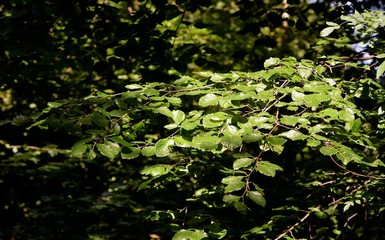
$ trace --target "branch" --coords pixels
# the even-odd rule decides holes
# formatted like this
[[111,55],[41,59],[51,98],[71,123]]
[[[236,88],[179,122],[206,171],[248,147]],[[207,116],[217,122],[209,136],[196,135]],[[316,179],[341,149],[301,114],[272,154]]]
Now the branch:
[[287,234],[293,230],[294,230],[294,228],[298,226],[306,220],[310,215],[313,211],[309,211],[301,220],[300,218],[300,221],[296,223],[292,226],[286,230],[276,238],[274,239],[277,240],[278,240],[282,238],[287,235]]
[[347,168],[343,166],[338,163],[337,162],[332,156],[330,156],[331,160],[339,167],[343,169],[347,172],[360,177],[364,177],[378,180],[384,180],[385,178],[385,177],[380,177],[367,175],[358,173],[348,169]]

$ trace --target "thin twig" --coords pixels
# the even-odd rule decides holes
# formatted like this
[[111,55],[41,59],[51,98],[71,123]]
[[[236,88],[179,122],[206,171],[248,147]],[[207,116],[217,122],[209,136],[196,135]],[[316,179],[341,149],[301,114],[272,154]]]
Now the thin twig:
[[313,211],[309,211],[301,220],[300,218],[300,221],[296,223],[292,226],[286,230],[276,238],[274,239],[277,240],[278,240],[282,238],[292,231],[296,227],[303,223],[310,215],[312,212]]
[[348,173],[361,177],[369,178],[379,180],[384,180],[385,178],[385,177],[380,177],[367,175],[358,173],[348,169],[345,167],[341,165],[331,156],[330,155],[331,160],[339,167],[343,169]]

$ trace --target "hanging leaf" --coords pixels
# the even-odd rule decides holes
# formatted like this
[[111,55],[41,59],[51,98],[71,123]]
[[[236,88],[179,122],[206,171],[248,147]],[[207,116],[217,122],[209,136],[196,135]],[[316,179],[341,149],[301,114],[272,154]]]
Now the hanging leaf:
[[104,143],[96,145],[98,150],[99,150],[101,154],[109,158],[113,158],[120,153],[120,147],[117,143],[109,141],[105,141]]
[[173,118],[174,115],[173,114],[168,108],[163,106],[164,107],[160,107],[156,109],[155,110],[155,111],[168,117]]
[[336,154],[338,151],[336,147],[328,145],[329,146],[323,146],[320,148],[320,152],[324,155],[329,156]]
[[239,201],[241,197],[239,196],[234,195],[230,194],[225,194],[227,195],[224,195],[222,200],[224,201],[222,202],[229,203],[234,203]]
[[274,136],[270,137],[268,137],[266,138],[267,142],[268,142],[272,145],[276,145],[280,146],[284,144],[287,140],[286,139]]
[[92,116],[92,120],[97,126],[102,127],[107,127],[109,124],[109,120],[101,114],[98,112],[93,112]]
[[261,161],[258,166],[257,169],[257,171],[267,176],[274,177],[276,175],[276,171],[283,171],[283,169],[279,166],[275,164],[271,163],[267,161]]
[[74,144],[71,150],[71,156],[80,156],[85,153],[88,147],[88,145],[86,143],[92,140],[92,138],[87,138],[79,141]]
[[261,206],[264,207],[266,206],[266,201],[264,197],[260,192],[256,191],[249,191],[248,190],[247,195],[252,201]]
[[234,204],[234,208],[235,207],[237,211],[244,213],[248,211],[249,209],[246,204],[245,204],[242,202],[237,202]]
[[139,156],[139,155],[141,151],[139,148],[129,147],[123,147],[121,150],[121,155],[122,159],[133,159]]
[[326,37],[331,34],[334,30],[339,29],[339,26],[334,26],[330,27],[327,27],[322,30],[320,34],[321,37]]
[[238,158],[240,159],[236,159],[233,164],[233,169],[237,170],[238,169],[245,167],[248,167],[250,165],[254,162],[254,159],[250,158]]
[[383,61],[378,68],[376,72],[376,79],[378,79],[382,76],[385,71],[385,61]]

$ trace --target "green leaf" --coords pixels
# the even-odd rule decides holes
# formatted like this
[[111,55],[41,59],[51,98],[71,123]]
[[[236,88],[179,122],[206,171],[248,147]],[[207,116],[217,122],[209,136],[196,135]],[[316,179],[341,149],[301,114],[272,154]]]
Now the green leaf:
[[98,112],[93,112],[92,116],[92,120],[97,126],[102,127],[107,127],[109,124],[109,120],[101,114]]
[[161,93],[157,90],[155,89],[150,88],[152,89],[145,89],[143,90],[143,94],[147,96],[157,96]]
[[91,160],[95,159],[97,155],[95,151],[91,149],[87,154],[87,158],[90,160]]
[[217,105],[218,103],[218,96],[214,94],[210,93],[210,94],[205,95],[200,98],[199,101],[199,106],[204,107]]
[[280,133],[279,136],[282,136],[294,141],[307,139],[308,137],[308,136],[296,130],[292,130],[294,129],[290,130],[286,132]]
[[267,142],[268,142],[272,145],[276,145],[280,146],[284,144],[287,140],[286,139],[274,136],[270,137],[268,137],[266,138]]
[[88,145],[86,143],[92,140],[92,138],[87,138],[79,141],[74,144],[71,150],[71,156],[80,156],[85,153],[88,147]]
[[126,85],[125,88],[127,88],[129,90],[136,90],[144,88],[140,85],[138,84],[129,84],[131,85]]
[[326,37],[331,34],[334,30],[338,29],[340,27],[333,26],[331,27],[327,27],[322,30],[320,34],[321,37]]
[[295,116],[291,116],[283,115],[285,116],[281,117],[280,122],[283,124],[287,125],[292,126],[296,125],[301,117]]
[[242,181],[244,178],[244,176],[229,176],[224,178],[223,178],[221,182],[225,184],[230,184],[236,182]]
[[336,154],[338,151],[336,147],[328,145],[329,146],[323,146],[320,148],[320,152],[324,155],[329,156]]
[[196,128],[197,126],[197,122],[194,122],[188,121],[187,120],[185,121],[181,124],[181,128],[182,128],[189,131],[190,130],[192,130]]
[[355,120],[355,116],[353,110],[350,108],[346,108],[340,111],[339,112],[339,118],[344,121],[349,122],[353,122]]
[[175,124],[179,125],[179,124],[183,122],[185,118],[185,114],[184,112],[179,110],[174,110],[176,111],[172,111],[173,116],[172,119],[174,120]]
[[139,155],[141,151],[139,148],[129,147],[123,147],[121,151],[121,155],[122,159],[133,159],[139,156]]
[[158,177],[166,174],[170,171],[172,167],[171,165],[161,164],[157,164],[155,165],[150,166],[146,166],[139,172],[143,175],[150,175],[153,177]]
[[301,102],[301,104],[304,100],[304,98],[305,94],[294,90],[291,95],[293,101],[296,102]]
[[221,144],[227,148],[231,150],[235,150],[233,149],[240,147],[242,144],[242,140],[241,136],[237,135],[235,135],[225,134],[221,139]]
[[171,139],[159,139],[155,145],[156,156],[159,157],[164,157],[170,154],[170,146],[174,144],[173,140]]
[[155,155],[156,151],[156,150],[155,146],[146,146],[148,147],[143,147],[141,151],[142,155],[148,157]]
[[210,133],[207,133],[205,134],[194,136],[192,140],[193,146],[199,149],[203,149],[210,150],[216,149],[221,140],[219,137],[210,135]]
[[376,72],[376,79],[378,79],[382,76],[385,71],[385,61],[383,61],[378,68]]
[[168,117],[173,118],[174,116],[172,112],[168,108],[163,106],[164,107],[160,107],[156,109],[155,110],[155,111]]
[[266,69],[272,66],[276,66],[277,65],[282,61],[278,58],[272,58],[272,57],[268,59],[264,62],[264,68]]
[[166,97],[166,100],[174,106],[180,106],[182,104],[182,100],[180,98],[176,97]]
[[176,146],[181,147],[192,147],[192,142],[187,140],[181,136],[175,136],[174,138],[174,142]]
[[276,171],[282,171],[283,169],[279,166],[275,164],[271,163],[267,161],[261,161],[258,166],[257,169],[257,171],[267,176],[274,177],[276,173]]
[[105,142],[101,144],[96,144],[97,148],[101,154],[109,158],[113,158],[120,153],[120,147],[117,143],[109,141],[105,141]]
[[178,124],[172,123],[173,124],[168,124],[163,127],[167,129],[170,130],[178,128]]
[[237,181],[239,182],[233,182],[228,184],[225,188],[224,192],[227,193],[228,193],[240,190],[244,188],[246,184],[246,183],[242,181]]
[[234,208],[235,207],[237,211],[244,213],[248,211],[249,209],[246,204],[245,204],[242,202],[237,202],[234,204]]
[[225,119],[227,119],[227,115],[225,113],[221,112],[217,112],[215,113],[209,114],[203,117],[202,123],[205,128],[213,128],[218,127],[222,125]]
[[256,191],[249,191],[248,190],[247,195],[252,201],[261,206],[264,207],[266,206],[266,201],[264,197],[260,192]]
[[309,95],[305,95],[304,98],[305,103],[306,107],[310,107],[309,108],[318,106],[318,105],[322,102],[317,99],[316,94],[307,94]]
[[310,147],[316,147],[320,145],[321,143],[321,141],[315,139],[309,138],[307,141],[307,145]]
[[195,240],[208,239],[208,236],[204,231],[200,230],[182,230],[178,232],[173,236],[172,240]]
[[219,226],[221,225],[217,224],[213,224],[215,225],[210,225],[206,228],[209,230],[209,237],[216,239],[221,239],[225,237],[227,233],[227,230]]
[[251,133],[244,136],[243,135],[243,140],[245,143],[256,142],[264,138],[264,136],[261,132],[257,131],[255,131]]
[[238,158],[240,159],[236,159],[233,164],[233,169],[237,170],[238,169],[245,167],[247,167],[254,162],[254,159],[250,158]]
[[353,123],[352,128],[351,126],[351,131],[354,133],[359,132],[360,128],[361,130],[362,123],[361,119],[357,118],[359,119],[356,119]]
[[241,197],[239,196],[234,195],[230,194],[225,194],[227,195],[224,195],[222,200],[224,201],[222,202],[229,203],[234,203],[239,201]]

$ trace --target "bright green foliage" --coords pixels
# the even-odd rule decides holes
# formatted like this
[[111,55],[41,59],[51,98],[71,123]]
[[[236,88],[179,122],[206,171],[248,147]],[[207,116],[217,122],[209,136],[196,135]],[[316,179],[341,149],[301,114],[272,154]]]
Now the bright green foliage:
[[[198,172],[201,164],[208,166],[215,164],[219,171],[222,184],[206,185],[205,191],[222,195],[223,201],[218,203],[206,198],[205,194],[196,194],[190,201],[204,201],[209,206],[221,209],[233,205],[237,211],[246,213],[251,210],[249,200],[259,206],[264,207],[269,204],[269,199],[254,180],[260,174],[269,177],[275,177],[285,171],[281,158],[288,158],[295,162],[296,156],[284,156],[293,145],[298,153],[311,151],[314,159],[309,161],[332,161],[345,166],[384,167],[381,156],[373,153],[383,147],[380,127],[372,125],[372,130],[379,134],[369,134],[361,128],[362,123],[367,123],[375,110],[363,109],[355,103],[354,98],[361,85],[347,87],[344,80],[329,77],[316,63],[288,58],[286,59],[268,59],[265,65],[266,69],[255,73],[236,72],[221,74],[204,73],[201,78],[181,77],[172,84],[156,83],[143,84],[139,87],[127,86],[128,91],[115,95],[102,94],[91,96],[76,102],[92,112],[79,114],[75,111],[69,111],[65,115],[60,109],[72,108],[74,102],[52,105],[40,116],[39,126],[50,126],[60,119],[72,119],[73,128],[83,132],[84,140],[77,142],[72,149],[72,155],[76,157],[86,156],[97,150],[100,154],[111,159],[130,159],[139,158],[146,163],[140,172],[144,180],[137,190],[154,189],[170,183],[188,185],[187,176],[198,186],[201,181],[199,175],[206,172]],[[203,239],[210,233],[207,229],[197,228],[201,230],[182,230],[176,233],[173,239]],[[370,79],[363,79],[370,84],[369,92],[375,91],[385,93],[382,87]],[[114,114],[121,110],[123,114]],[[91,116],[92,122],[86,121]],[[85,107],[91,103],[93,107]],[[215,238],[220,239],[221,233]]]
[[[78,11],[65,13],[55,24],[47,20],[59,40],[48,49],[61,48],[67,55],[59,61],[61,67],[52,69],[52,76],[60,76],[64,81],[92,81],[92,94],[86,97],[80,91],[71,96],[58,91],[43,110],[2,121],[0,126],[11,123],[16,126],[29,125],[28,130],[41,138],[55,140],[62,144],[37,147],[28,144],[14,145],[0,140],[0,144],[4,146],[0,184],[12,182],[3,210],[23,214],[15,220],[19,224],[1,236],[33,238],[34,233],[49,232],[48,239],[77,237],[83,239],[123,239],[142,238],[160,239],[273,239],[290,238],[335,239],[380,238],[384,235],[383,219],[385,124],[385,90],[379,79],[384,71],[384,63],[366,63],[362,60],[383,59],[383,14],[379,11],[356,13],[341,18],[342,23],[327,21],[315,48],[322,56],[318,59],[304,59],[306,49],[310,51],[309,38],[301,39],[308,26],[318,21],[317,7],[305,4],[281,6],[281,1],[228,1],[141,1],[139,5],[110,1],[92,3],[90,7],[77,4],[65,7]],[[340,56],[350,44],[357,41],[367,43],[372,55],[368,58]],[[8,67],[18,66],[19,54],[7,37],[13,31],[5,31],[4,36],[9,48],[4,53]],[[23,80],[40,60],[35,53],[22,62],[20,73],[9,72]],[[66,37],[67,24],[76,25],[83,13],[87,22]],[[23,184],[27,199],[18,199],[14,189]],[[41,77],[49,72],[54,57],[43,55],[50,65],[44,65]],[[177,77],[161,79],[177,72],[187,73],[201,69],[218,71],[201,71]],[[35,5],[47,15],[52,15],[45,3]],[[228,32],[223,32],[224,27],[206,28],[208,23],[228,26]],[[22,96],[11,108],[25,103],[30,96]],[[56,80],[49,83],[60,89],[62,85]],[[287,12],[294,16],[290,19],[280,17]],[[8,6],[17,7],[25,3],[17,2]],[[256,60],[256,56],[275,56]],[[107,25],[99,31],[98,24]],[[36,53],[47,54],[41,48]],[[78,52],[85,58],[73,56]],[[65,14],[72,16],[68,21]]]

